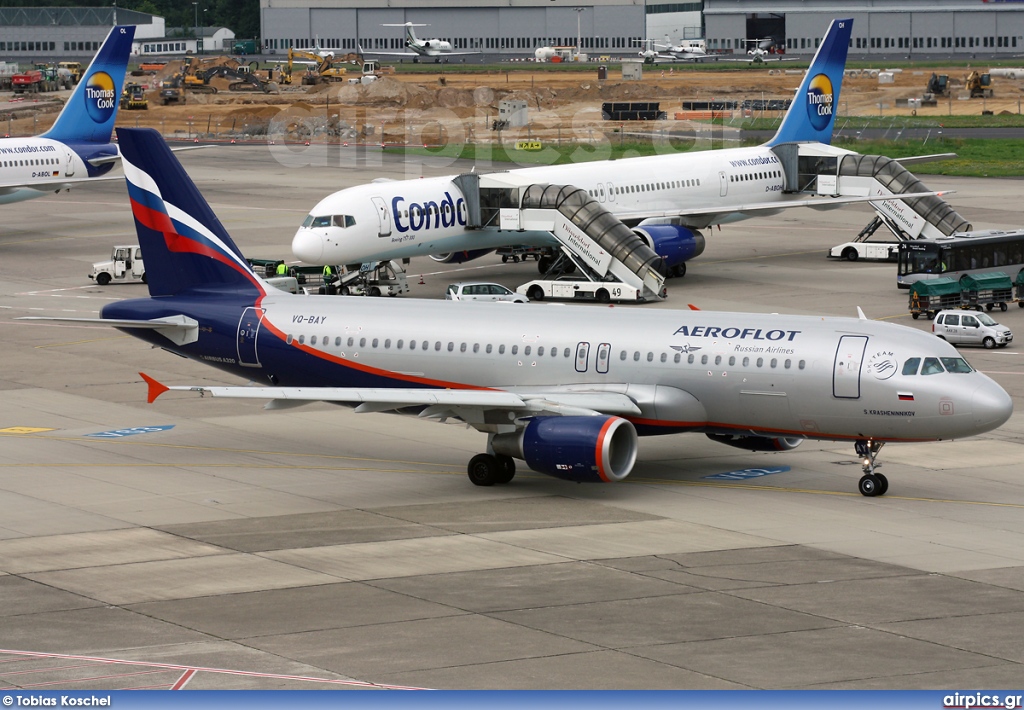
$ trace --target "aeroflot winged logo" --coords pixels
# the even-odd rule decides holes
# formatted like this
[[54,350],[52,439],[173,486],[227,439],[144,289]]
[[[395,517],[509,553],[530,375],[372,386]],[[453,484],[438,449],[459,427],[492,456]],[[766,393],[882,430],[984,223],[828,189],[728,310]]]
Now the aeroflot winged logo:
[[116,105],[115,86],[114,81],[110,75],[103,71],[96,71],[88,79],[83,95],[88,115],[98,124],[105,123],[113,114]]
[[829,124],[833,117],[834,105],[834,93],[832,83],[828,76],[824,74],[818,74],[810,81],[807,91],[807,108],[809,121],[816,130],[824,130]]

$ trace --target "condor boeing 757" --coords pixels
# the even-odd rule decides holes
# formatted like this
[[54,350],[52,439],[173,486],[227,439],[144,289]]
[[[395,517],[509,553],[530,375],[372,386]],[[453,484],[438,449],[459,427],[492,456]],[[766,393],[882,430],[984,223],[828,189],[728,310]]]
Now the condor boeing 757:
[[136,26],[114,26],[49,131],[34,137],[0,139],[0,204],[14,203],[42,196],[48,192],[58,192],[107,173],[118,159],[117,146],[110,142]]
[[150,297],[106,304],[99,319],[46,319],[108,324],[167,350],[261,384],[250,387],[165,386],[148,377],[150,402],[169,388],[227,397],[265,399],[273,409],[320,401],[355,407],[356,412],[392,412],[463,421],[487,436],[486,452],[473,457],[467,471],[476,486],[509,483],[519,459],[535,471],[571,481],[619,481],[637,465],[638,436],[698,431],[718,442],[754,451],[793,449],[805,439],[850,440],[865,459],[860,492],[871,496],[885,493],[889,482],[874,469],[875,454],[884,442],[950,439],[980,434],[1002,425],[1012,413],[1012,400],[998,384],[972,368],[951,345],[929,334],[902,326],[864,319],[699,311],[611,309],[576,306],[536,306],[526,324],[504,304],[417,300],[393,301],[286,294],[273,288],[255,274],[158,133],[147,129],[118,129],[137,235],[146,260]]
[[[500,228],[498,208],[519,208],[524,189],[532,185],[570,185],[581,189],[608,212],[633,229],[636,235],[663,258],[666,272],[682,276],[686,261],[702,253],[705,241],[700,229],[802,206],[825,209],[852,202],[885,200],[890,196],[864,191],[856,195],[806,198],[797,187],[811,178],[804,171],[852,152],[829,146],[853,20],[834,20],[775,136],[767,144],[752,147],[519,169],[476,176],[468,184],[459,176],[377,182],[341,190],[318,202],[294,236],[292,246],[295,257],[310,264],[344,264],[432,255],[440,261],[460,263],[507,245],[557,246],[559,242],[546,230]],[[484,212],[481,224],[472,223],[469,204],[483,204]],[[900,194],[901,200],[937,193]],[[789,166],[779,156],[790,156]]]

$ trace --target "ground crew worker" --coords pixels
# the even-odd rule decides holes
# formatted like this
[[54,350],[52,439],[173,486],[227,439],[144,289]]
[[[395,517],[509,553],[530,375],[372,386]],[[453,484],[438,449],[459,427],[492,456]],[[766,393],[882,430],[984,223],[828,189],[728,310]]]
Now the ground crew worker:
[[287,267],[283,261],[277,265],[276,274],[279,276],[284,276],[287,272]]
[[323,271],[323,275],[325,283],[331,280],[333,273],[332,269],[330,265],[325,265]]

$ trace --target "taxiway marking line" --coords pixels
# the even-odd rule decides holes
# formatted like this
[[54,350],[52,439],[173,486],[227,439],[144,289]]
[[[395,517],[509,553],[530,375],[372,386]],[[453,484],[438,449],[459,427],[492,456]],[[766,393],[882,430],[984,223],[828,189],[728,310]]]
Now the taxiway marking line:
[[10,649],[0,649],[0,655],[4,654],[36,658],[50,658],[74,660],[85,660],[100,663],[140,666],[163,670],[189,670],[231,675],[266,678],[304,681],[361,687],[406,690],[426,690],[426,688],[372,683],[364,681],[319,678],[310,676],[265,673],[208,667],[193,667],[175,664],[118,659],[78,655],[25,651]]
[[196,669],[190,668],[186,670],[170,688],[170,690],[180,690],[186,686],[187,684],[196,673]]

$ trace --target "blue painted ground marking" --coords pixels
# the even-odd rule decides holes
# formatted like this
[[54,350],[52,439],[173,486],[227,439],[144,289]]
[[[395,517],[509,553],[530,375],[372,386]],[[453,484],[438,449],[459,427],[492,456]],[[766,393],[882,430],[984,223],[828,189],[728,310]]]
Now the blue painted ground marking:
[[133,435],[163,431],[172,429],[176,425],[162,425],[160,426],[146,426],[121,429],[84,435],[84,436],[98,438],[120,438]]
[[701,478],[703,480],[716,480],[739,481],[746,480],[789,471],[791,467],[785,466],[765,468],[754,468],[738,470],[710,475]]

